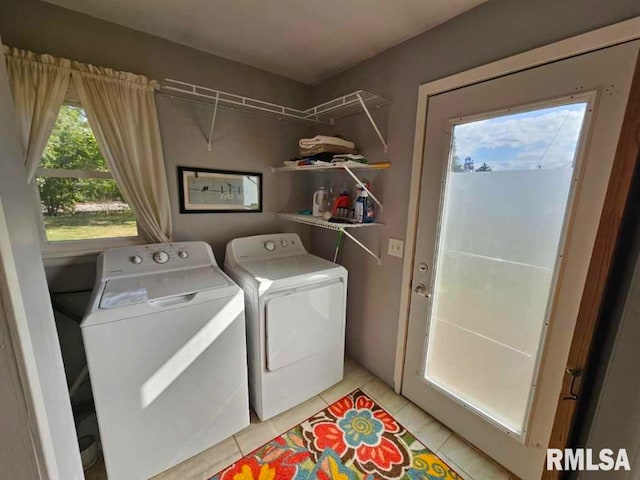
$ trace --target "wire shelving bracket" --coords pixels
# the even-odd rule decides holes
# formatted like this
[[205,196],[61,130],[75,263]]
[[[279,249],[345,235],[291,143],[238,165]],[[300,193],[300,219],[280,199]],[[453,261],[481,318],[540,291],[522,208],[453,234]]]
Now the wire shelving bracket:
[[[357,95],[358,100],[362,107],[372,126],[380,140],[384,148],[384,152],[387,153],[388,151],[388,146],[385,139],[381,133],[378,127],[368,109],[362,97],[361,93],[358,92]],[[377,200],[375,201],[380,203]],[[349,172],[352,176],[351,172]],[[366,187],[365,188],[366,191]]]
[[212,149],[212,144],[214,128],[216,119],[219,101],[218,95],[216,93],[216,97],[213,110],[208,139],[207,147],[210,152]]
[[369,189],[366,184],[361,181],[352,171],[348,166],[344,166],[343,168],[354,180],[368,195],[370,197],[376,202],[382,211],[383,209],[383,205],[378,199]]

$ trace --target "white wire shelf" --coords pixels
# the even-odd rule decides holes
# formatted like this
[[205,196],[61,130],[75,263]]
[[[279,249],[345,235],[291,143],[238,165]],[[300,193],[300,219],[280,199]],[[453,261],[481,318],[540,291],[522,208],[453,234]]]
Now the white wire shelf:
[[264,114],[280,119],[295,120],[315,124],[332,124],[336,119],[362,112],[362,104],[359,97],[367,108],[379,108],[390,104],[390,101],[370,92],[359,90],[307,109],[302,110],[214,89],[202,86],[167,78],[162,88],[166,91],[175,92],[178,98],[197,98],[210,101],[212,105],[218,103],[221,108],[225,108]]
[[337,119],[358,113],[364,112],[384,147],[387,152],[387,144],[383,136],[370,113],[370,109],[375,109],[388,105],[392,102],[380,96],[364,90],[359,90],[318,105],[302,110],[214,89],[173,79],[166,78],[160,94],[174,98],[195,101],[211,104],[214,108],[208,142],[209,149],[211,149],[213,130],[218,106],[222,108],[260,114],[281,120],[287,120],[312,124],[324,124],[333,125]]
[[330,222],[324,219],[307,215],[288,213],[279,213],[278,218],[289,221],[303,224],[322,228],[339,232],[339,236],[338,243],[334,257],[334,263],[339,258],[342,242],[343,235],[349,238],[361,248],[367,252],[370,256],[374,257],[379,265],[381,265],[381,257],[375,253],[348,231],[352,229],[369,228],[384,225],[380,223],[338,223]]
[[370,227],[381,226],[384,224],[378,223],[341,223],[331,222],[322,218],[311,216],[313,215],[307,215],[291,213],[279,213],[278,217],[284,220],[295,222],[337,231],[347,228],[363,228]]
[[271,170],[275,173],[279,172],[298,171],[315,171],[338,170],[344,170],[347,168],[354,170],[385,170],[391,168],[391,162],[386,162],[372,163],[368,164],[355,162],[343,162],[341,163],[322,163],[311,165],[300,166],[296,165],[288,166],[272,167]]
[[326,119],[331,125],[337,119],[360,113],[362,112],[363,104],[369,109],[377,109],[388,105],[393,102],[380,96],[364,90],[359,90],[348,94],[310,108],[305,110],[305,114],[310,117],[322,120]]
[[187,99],[192,99],[196,98],[213,106],[217,105],[222,108],[260,114],[283,120],[293,120],[305,123],[320,124],[326,124],[331,123],[327,119],[314,118],[305,111],[268,102],[249,97],[234,94],[202,86],[167,78],[164,85],[162,86],[162,90],[171,92],[178,95],[169,95],[178,98]]

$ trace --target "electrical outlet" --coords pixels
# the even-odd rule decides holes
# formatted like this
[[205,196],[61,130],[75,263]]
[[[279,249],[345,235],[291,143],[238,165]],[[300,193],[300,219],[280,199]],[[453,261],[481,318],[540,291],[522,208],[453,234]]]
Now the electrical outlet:
[[389,238],[388,245],[388,255],[397,257],[401,258],[403,257],[403,253],[404,241],[397,239]]

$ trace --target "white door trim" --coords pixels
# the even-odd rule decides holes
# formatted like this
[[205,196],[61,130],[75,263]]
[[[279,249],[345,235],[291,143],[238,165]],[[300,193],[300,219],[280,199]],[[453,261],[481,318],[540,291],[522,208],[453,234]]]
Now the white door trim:
[[423,161],[426,124],[429,97],[452,90],[538,66],[640,38],[640,16],[563,40],[427,83],[420,85],[416,119],[409,202],[405,240],[406,253],[403,264],[394,377],[394,386],[397,393],[401,392],[406,346],[406,339],[409,317],[412,276],[415,250],[419,200]]
[[29,425],[36,464],[33,469],[40,473],[39,480],[46,480],[50,478],[49,472],[57,472],[57,467],[55,453],[53,449],[53,440],[50,430],[46,421],[45,400],[42,394],[39,376],[31,373],[37,372],[36,360],[32,350],[24,347],[31,344],[31,339],[14,257],[11,250],[11,245],[2,202],[0,199],[0,295],[4,304],[4,310],[2,314],[6,316],[9,332],[12,342],[21,385],[21,389],[24,396]]

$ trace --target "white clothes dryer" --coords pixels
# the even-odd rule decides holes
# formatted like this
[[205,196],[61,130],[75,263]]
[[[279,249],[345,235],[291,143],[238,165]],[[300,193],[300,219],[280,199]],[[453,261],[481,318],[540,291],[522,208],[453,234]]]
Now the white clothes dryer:
[[225,271],[244,289],[248,344],[250,402],[260,419],[265,420],[307,400],[343,379],[347,278],[347,270],[341,266],[308,253],[295,233],[264,235],[234,239],[226,245]]

